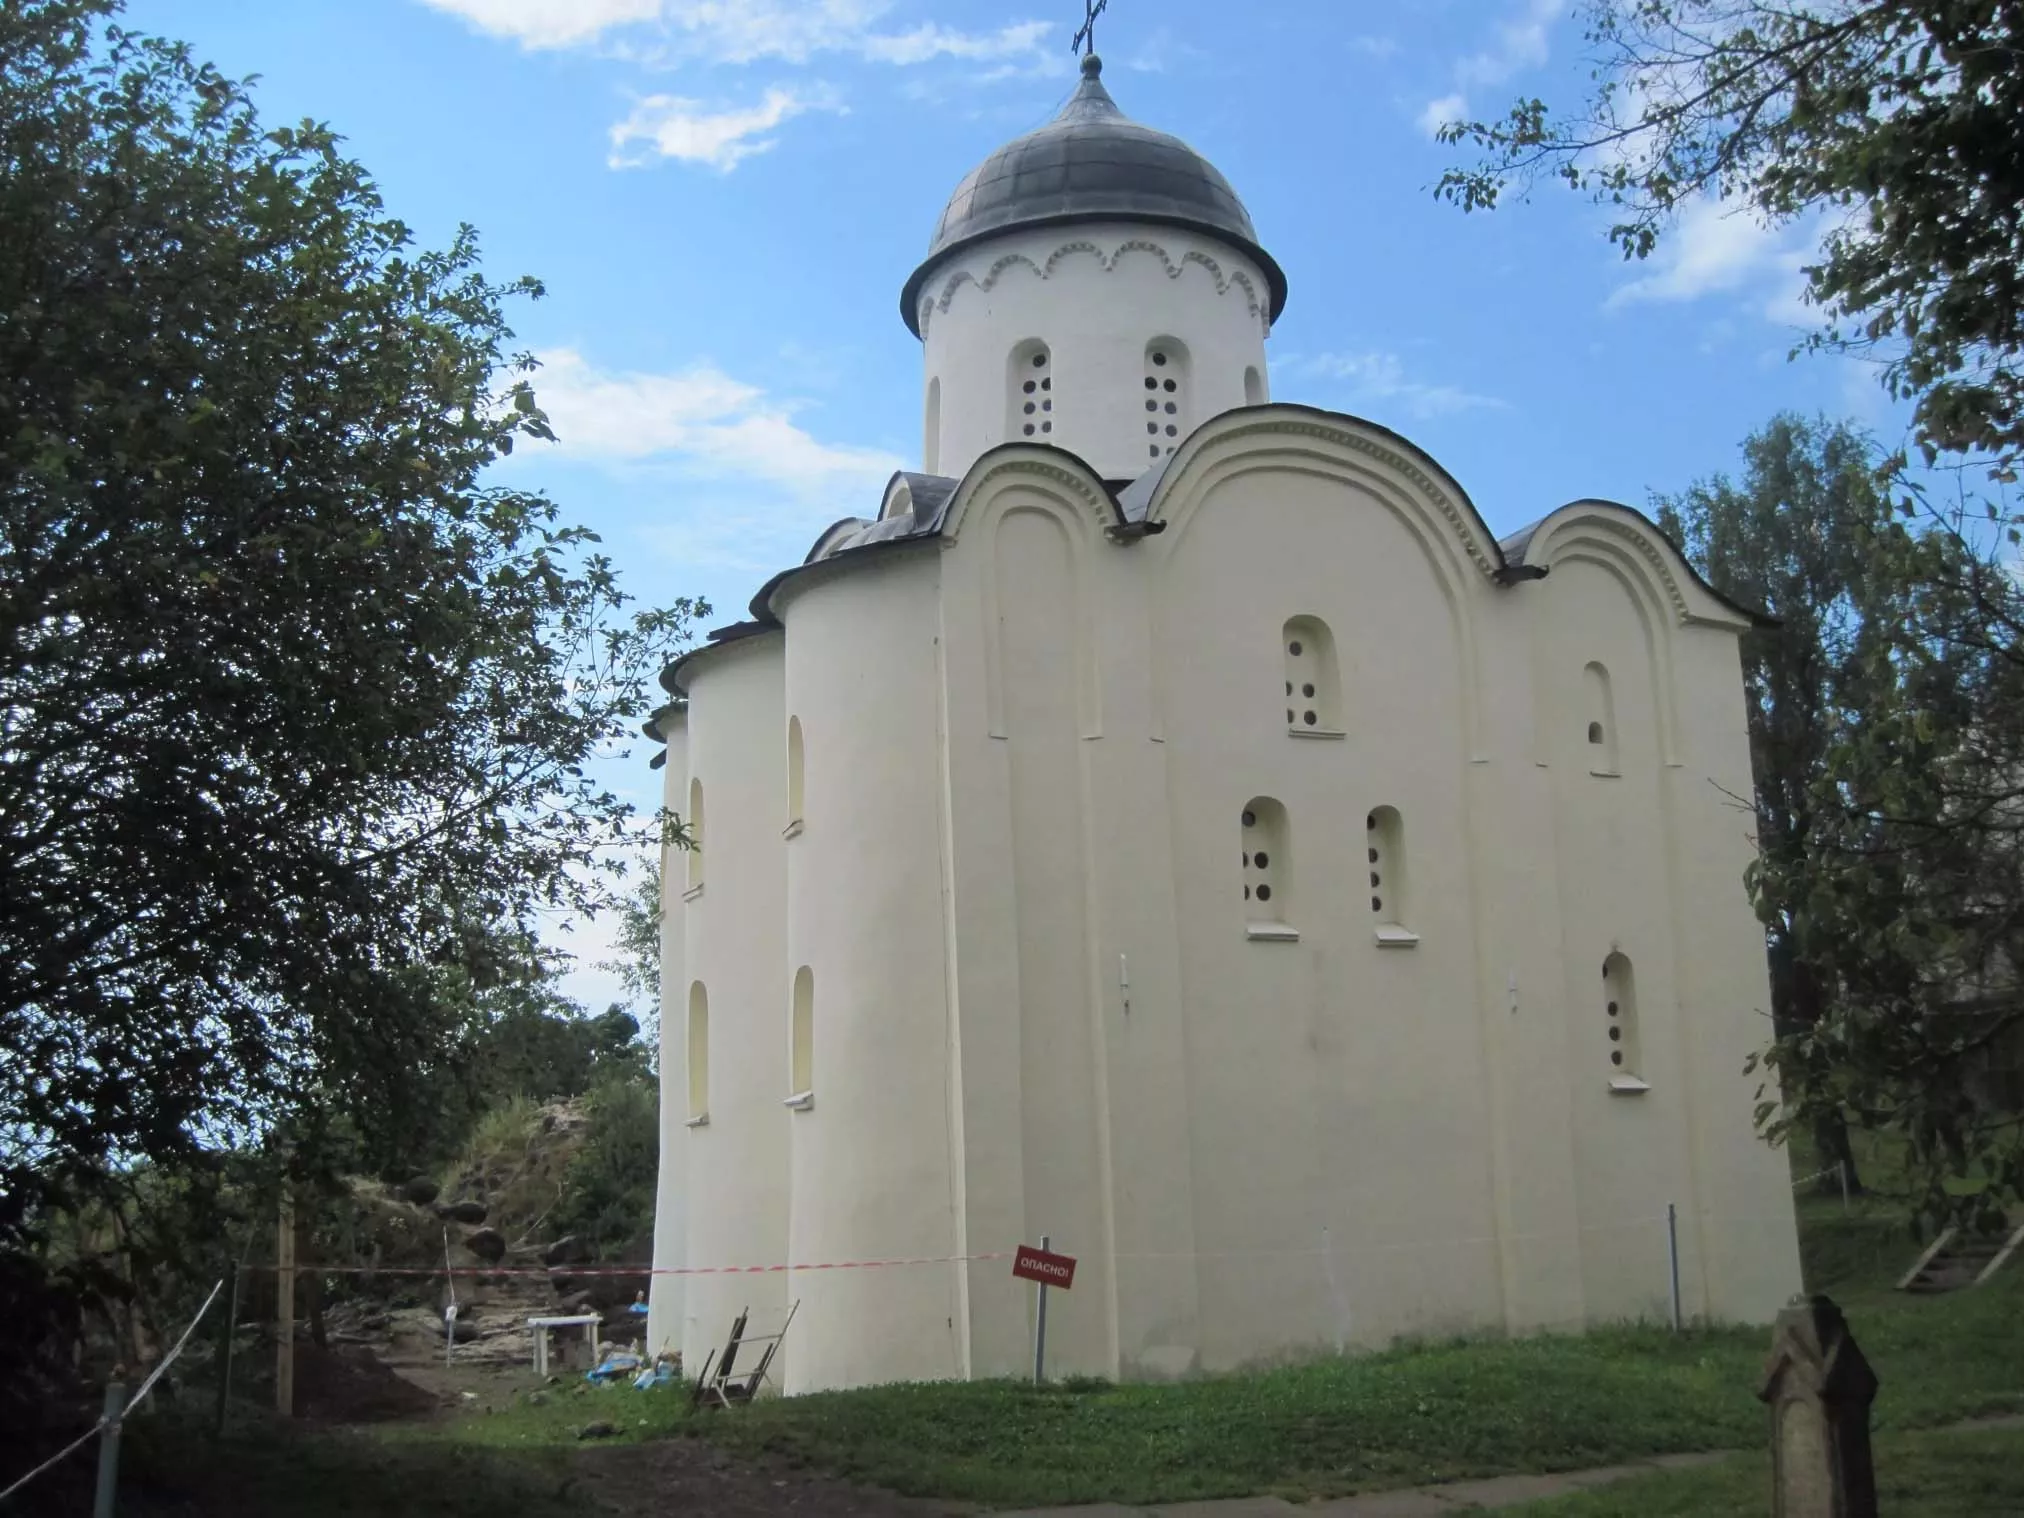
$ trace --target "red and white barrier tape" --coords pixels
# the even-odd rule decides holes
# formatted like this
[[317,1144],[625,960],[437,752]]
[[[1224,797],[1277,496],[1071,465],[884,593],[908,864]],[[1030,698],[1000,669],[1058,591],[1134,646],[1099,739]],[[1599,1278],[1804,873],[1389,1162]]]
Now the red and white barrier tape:
[[[551,1266],[460,1266],[448,1271],[431,1267],[297,1264],[291,1267],[296,1274],[409,1276],[440,1277],[446,1274],[469,1276],[521,1276],[585,1278],[603,1276],[677,1276],[776,1273],[904,1267],[951,1263],[987,1262],[1014,1258],[1014,1251],[953,1256],[732,1266],[675,1267],[637,1266],[582,1266],[563,1264]],[[273,1264],[247,1264],[247,1271],[275,1271],[281,1267]]]

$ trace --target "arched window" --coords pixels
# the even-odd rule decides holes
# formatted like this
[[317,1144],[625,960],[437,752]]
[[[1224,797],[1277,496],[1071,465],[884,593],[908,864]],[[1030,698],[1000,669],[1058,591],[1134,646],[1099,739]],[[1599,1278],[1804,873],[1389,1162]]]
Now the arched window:
[[1185,345],[1172,338],[1157,338],[1145,347],[1143,389],[1150,459],[1172,454],[1187,431],[1190,388],[1190,359]]
[[1410,904],[1408,872],[1401,815],[1394,807],[1380,806],[1367,814],[1367,861],[1370,904],[1380,945],[1409,946],[1419,941],[1407,925]]
[[803,826],[804,767],[803,736],[798,716],[790,716],[787,732],[787,820],[785,828],[786,837],[798,836]]
[[1257,366],[1247,366],[1244,377],[1245,402],[1247,406],[1263,405],[1268,400],[1263,375]]
[[924,472],[931,475],[938,472],[941,417],[941,388],[938,376],[930,380],[927,389],[925,410],[923,464]]
[[1605,1013],[1605,1025],[1611,1081],[1613,1089],[1634,1091],[1646,1089],[1642,1076],[1641,1055],[1634,971],[1629,957],[1614,950],[1603,962],[1602,973]]
[[1591,774],[1614,776],[1619,773],[1618,736],[1610,678],[1605,666],[1598,662],[1590,662],[1584,667],[1583,678],[1587,749]]
[[789,1099],[790,1105],[805,1109],[813,1102],[813,987],[812,970],[806,965],[796,971],[792,992],[790,1040],[790,1084],[794,1094]]
[[703,788],[699,778],[692,777],[689,790],[689,813],[686,823],[689,845],[687,852],[687,893],[691,895],[701,890],[704,883],[704,811]]
[[1257,797],[1246,803],[1240,815],[1243,872],[1242,886],[1249,936],[1267,938],[1295,938],[1298,934],[1287,926],[1290,889],[1290,832],[1284,806],[1273,798]]
[[1014,347],[1008,365],[1006,434],[1008,438],[1047,440],[1054,430],[1053,414],[1055,402],[1050,350],[1045,342],[1031,338]]
[[690,986],[686,1036],[689,1126],[700,1126],[708,1122],[709,1017],[707,991],[699,980]]
[[1340,682],[1333,639],[1325,623],[1312,616],[1298,616],[1286,622],[1282,630],[1286,719],[1289,733],[1305,736],[1338,736],[1342,735]]

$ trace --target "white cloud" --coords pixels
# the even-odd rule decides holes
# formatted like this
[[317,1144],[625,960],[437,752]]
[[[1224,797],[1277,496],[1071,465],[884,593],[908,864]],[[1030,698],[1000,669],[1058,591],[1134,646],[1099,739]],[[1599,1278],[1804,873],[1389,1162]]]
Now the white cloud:
[[1428,383],[1410,378],[1397,355],[1378,350],[1332,353],[1288,360],[1283,367],[1292,373],[1331,382],[1339,387],[1348,404],[1395,403],[1420,420],[1470,409],[1503,409],[1506,403],[1495,397],[1474,393],[1455,386]]
[[792,421],[792,406],[705,363],[672,374],[598,370],[573,349],[556,349],[540,355],[542,366],[532,378],[537,397],[558,437],[561,454],[610,463],[662,462],[706,478],[754,482],[805,497],[833,497],[851,507],[861,507],[902,464],[897,456],[875,449],[823,443]]
[[1805,227],[1768,227],[1748,208],[1697,195],[1683,202],[1671,227],[1663,234],[1648,265],[1651,271],[1613,291],[1606,304],[1609,309],[1644,302],[1677,303],[1717,294],[1745,292],[1769,320],[1791,325],[1813,325],[1820,314],[1801,299],[1806,287],[1803,268],[1812,256],[1813,238]]
[[712,111],[696,100],[668,95],[652,95],[640,100],[629,117],[610,128],[612,168],[636,167],[659,157],[704,164],[726,173],[746,158],[771,150],[778,139],[764,135],[791,118],[813,110],[841,110],[827,90],[799,92],[773,86],[755,106]]
[[516,41],[529,50],[596,44],[610,36],[648,34],[674,53],[717,63],[743,64],[770,58],[799,64],[825,52],[852,53],[871,61],[910,65],[941,57],[995,61],[1036,54],[1054,24],[1040,21],[1017,22],[989,32],[968,33],[927,22],[900,31],[880,30],[879,22],[892,10],[892,0],[420,0],[434,8],[460,16],[483,33]]
[[1443,126],[1465,118],[1468,106],[1467,98],[1458,92],[1430,101],[1423,109],[1419,118],[1419,126],[1430,137],[1436,136]]
[[1543,64],[1549,56],[1549,35],[1551,26],[1567,8],[1566,0],[1521,0],[1512,15],[1492,29],[1491,44],[1462,58],[1454,68],[1454,92],[1429,102],[1420,113],[1421,126],[1431,132],[1446,121],[1458,119],[1468,114],[1468,90],[1501,84],[1522,71]]

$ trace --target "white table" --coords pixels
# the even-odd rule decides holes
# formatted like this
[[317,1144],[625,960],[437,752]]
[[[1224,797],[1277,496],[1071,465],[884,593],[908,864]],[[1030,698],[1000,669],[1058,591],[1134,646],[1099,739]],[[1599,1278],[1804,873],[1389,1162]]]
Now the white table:
[[593,1365],[597,1364],[601,1316],[594,1314],[531,1317],[526,1321],[533,1332],[533,1364],[536,1374],[545,1377],[549,1372],[549,1331],[553,1329],[579,1327],[586,1329]]

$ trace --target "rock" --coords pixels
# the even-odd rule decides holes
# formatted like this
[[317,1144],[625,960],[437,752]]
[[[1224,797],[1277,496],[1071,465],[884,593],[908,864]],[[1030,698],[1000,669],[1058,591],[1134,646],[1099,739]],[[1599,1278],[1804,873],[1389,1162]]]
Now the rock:
[[406,1200],[418,1206],[425,1206],[435,1201],[439,1194],[439,1187],[433,1180],[424,1175],[417,1175],[405,1182],[399,1189],[399,1194]]
[[592,1257],[592,1250],[585,1241],[574,1235],[567,1235],[553,1242],[544,1254],[544,1263],[550,1266],[588,1263]]
[[507,1250],[506,1240],[498,1230],[490,1227],[481,1227],[464,1238],[464,1246],[486,1263],[497,1263],[503,1258]]
[[594,1295],[589,1290],[576,1290],[560,1298],[557,1305],[564,1311],[572,1314],[584,1312],[590,1307]]
[[468,1225],[478,1225],[486,1222],[487,1210],[482,1202],[467,1199],[451,1203],[438,1203],[433,1209],[438,1218]]
[[460,1316],[458,1319],[446,1322],[445,1326],[453,1343],[462,1344],[476,1342],[481,1336],[481,1331],[476,1323]]
[[584,1440],[614,1437],[619,1431],[611,1421],[599,1420],[588,1424],[578,1430],[577,1439]]

